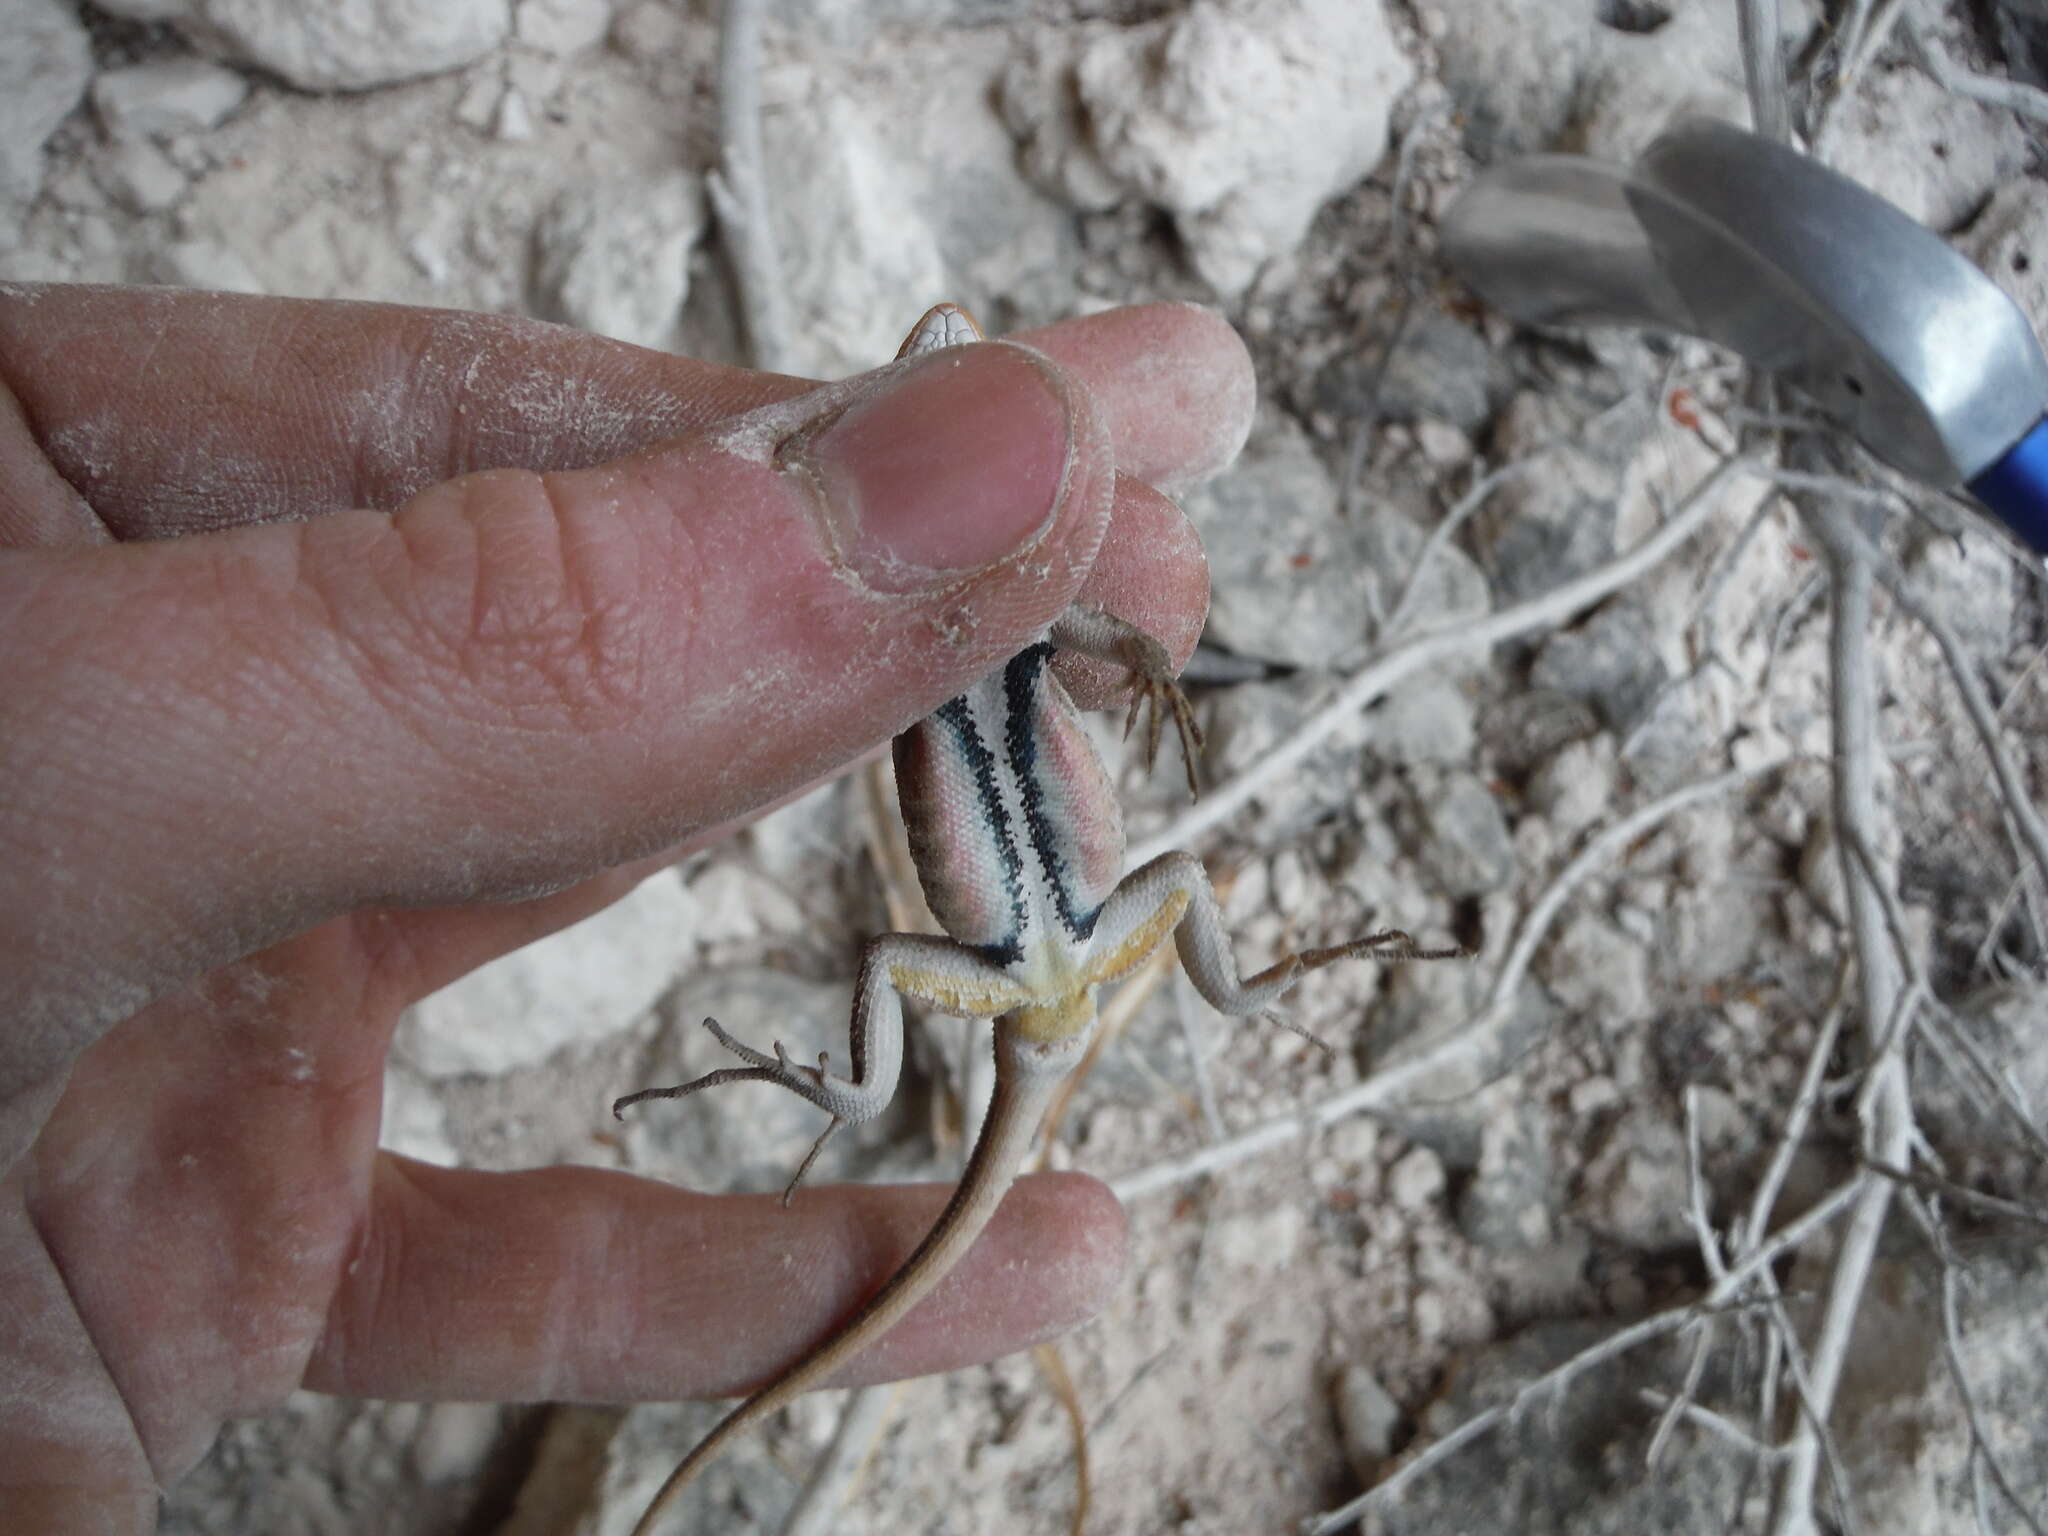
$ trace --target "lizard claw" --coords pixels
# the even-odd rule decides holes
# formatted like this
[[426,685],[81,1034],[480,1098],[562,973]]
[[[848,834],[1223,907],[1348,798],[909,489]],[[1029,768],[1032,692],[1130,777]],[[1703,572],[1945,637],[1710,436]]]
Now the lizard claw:
[[1430,948],[1421,947],[1405,930],[1388,929],[1372,933],[1343,946],[1342,958],[1358,958],[1368,956],[1381,960],[1428,961],[1471,958],[1473,952],[1461,946]]
[[1334,1060],[1337,1053],[1332,1045],[1287,1016],[1274,1009],[1261,1010],[1259,1016],[1297,1035],[1321,1051],[1327,1059]]
[[1164,648],[1148,637],[1141,637],[1146,643],[1130,660],[1131,701],[1123,734],[1128,739],[1142,711],[1147,717],[1144,761],[1148,771],[1155,765],[1166,719],[1171,716],[1178,739],[1191,799],[1200,794],[1195,765],[1204,740],[1190,701],[1173,676]]

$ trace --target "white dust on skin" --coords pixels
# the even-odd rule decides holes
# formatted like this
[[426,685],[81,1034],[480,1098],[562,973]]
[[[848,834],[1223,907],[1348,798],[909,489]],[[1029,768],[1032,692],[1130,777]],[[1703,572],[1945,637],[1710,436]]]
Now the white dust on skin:
[[[1215,477],[1235,461],[1248,439],[1254,418],[1257,394],[1255,376],[1249,366],[1191,366],[1186,355],[1172,346],[1132,346],[1126,350],[1118,368],[1122,393],[1151,402],[1150,408],[1169,416],[1185,430],[1183,467],[1176,473],[1161,478],[1156,489],[1175,497]],[[1187,311],[1207,318],[1219,328],[1227,325],[1213,308],[1190,302],[1159,306]]]
[[62,968],[36,967],[33,986],[14,979],[19,989],[0,1012],[8,1042],[0,1060],[0,1123],[8,1137],[0,1146],[0,1167],[9,1164],[38,1130],[61,1092],[63,1081],[77,1057],[115,1025],[139,1012],[155,997],[192,973],[159,955],[149,957],[156,963],[138,966],[130,953],[94,961],[89,958],[76,959]]
[[[51,459],[89,501],[96,488],[119,483],[123,465],[148,465],[148,533],[159,537],[220,526],[219,505],[223,487],[289,485],[293,473],[267,456],[232,422],[174,411],[135,410],[132,401],[69,420],[50,429],[44,443]],[[240,328],[247,302],[239,296],[180,292],[147,293],[138,305],[131,290],[122,291],[122,365],[147,387],[151,373],[175,372],[177,359],[163,355],[182,336],[204,334],[212,324],[229,334]],[[34,289],[12,284],[4,291],[9,302],[33,303]],[[74,344],[88,338],[73,334]]]
[[[549,461],[566,451],[577,465],[625,454],[683,428],[687,411],[676,396],[623,389],[603,372],[609,359],[579,332],[522,317],[443,312],[433,315],[426,331],[393,329],[387,355],[363,355],[353,376],[322,381],[334,395],[308,429],[352,461],[365,498],[386,510],[442,479],[453,468],[447,447],[478,431],[486,454],[539,467],[572,467]],[[305,461],[306,443],[295,434],[263,433],[248,411],[151,411],[131,395],[101,410],[54,423],[45,439],[51,456],[85,493],[104,486],[137,507],[111,510],[118,526],[140,523],[153,537],[198,532],[242,523],[287,520],[337,509],[316,497],[333,477]],[[138,306],[127,296],[121,356],[139,377],[164,367],[168,350],[185,343],[200,348],[211,367],[269,378],[280,360],[208,346],[208,335],[292,340],[291,311],[243,297],[177,293]],[[366,306],[363,324],[375,328],[395,312]],[[16,285],[9,297],[37,291]]]
[[91,1455],[106,1469],[131,1464],[141,1452],[135,1426],[77,1316],[73,1302],[17,1196],[0,1217],[0,1291],[9,1297],[7,1372],[0,1374],[0,1447],[29,1443],[60,1446],[75,1455]]
[[635,451],[685,429],[689,416],[681,397],[660,391],[628,391],[595,371],[612,359],[592,348],[592,338],[568,328],[521,317],[451,313],[435,317],[433,334],[405,378],[403,390],[387,392],[378,404],[400,441],[421,418],[412,403],[426,399],[454,402],[439,424],[451,440],[476,427],[476,418],[489,416],[483,429],[494,437],[573,446],[578,463],[593,463]]
[[[872,611],[856,666],[819,666],[816,658],[791,653],[770,663],[740,667],[728,685],[695,701],[706,719],[750,721],[755,731],[781,739],[820,719],[855,715],[881,678],[928,670],[932,645],[988,652],[987,635],[1013,629],[1018,610],[1043,611],[1048,587],[1070,593],[1078,588],[1100,547],[1101,532],[1044,550],[1053,529],[1073,516],[1067,506],[1077,462],[1108,463],[1106,431],[1092,414],[1075,413],[1076,430],[1100,434],[1070,451],[1043,524],[1023,547],[975,568],[931,578],[930,573],[890,570],[889,584],[907,586],[915,575],[926,578],[913,590],[884,590],[848,559],[842,509],[828,504],[806,466],[806,445],[849,411],[888,392],[910,369],[947,365],[944,358],[906,359],[741,415],[704,434],[713,448],[751,466],[777,469],[799,485],[835,582],[851,601]],[[795,782],[807,782],[841,768],[852,758],[842,744],[827,743],[814,758],[802,760]],[[1050,365],[1030,348],[997,342],[1029,357],[1041,368]],[[758,799],[759,783],[745,786]]]
[[[448,107],[465,82],[452,78],[359,98],[307,99],[258,85],[257,106],[203,140],[214,169],[197,179],[192,202],[177,215],[248,256],[273,292],[357,294],[493,310],[521,303],[520,254],[532,223],[530,206],[594,142],[611,162],[671,161],[679,116],[697,104],[674,90],[678,61],[663,59],[647,67],[663,81],[664,95],[612,96],[603,112],[582,109],[599,98],[571,93],[563,121],[545,120],[532,144],[471,143]],[[722,689],[723,707],[761,733],[787,733],[798,717],[846,710],[862,691],[855,678],[927,667],[934,645],[971,655],[1014,604],[1041,610],[1047,593],[1072,591],[1094,552],[1092,548],[1023,555],[999,583],[963,578],[951,602],[913,626],[900,622],[906,598],[872,592],[848,569],[837,573],[842,586],[874,604],[869,644],[847,662],[814,672],[787,658],[738,667]],[[427,348],[418,375],[362,401],[365,454],[387,465],[405,462],[423,423],[405,407],[438,389],[474,400],[478,381],[500,399],[504,435],[640,445],[675,404],[657,395],[640,407],[553,370],[545,347],[515,360],[517,322],[501,317],[450,318],[446,344]],[[116,474],[131,451],[159,452],[175,462],[184,515],[198,523],[221,511],[190,494],[202,475],[249,487],[289,487],[291,478],[230,432],[145,445],[100,423],[83,432],[77,446],[100,474]],[[1204,478],[1241,443],[1250,414],[1249,378],[1237,385],[1214,369],[1180,369],[1139,347],[1135,372],[1155,413],[1194,409],[1203,436],[1178,484]],[[404,191],[412,137],[433,148],[429,166],[461,168],[466,179],[431,182],[434,209],[464,209],[462,228],[437,234],[453,254],[451,278],[416,282],[378,238],[417,217],[390,190]],[[509,862],[537,868],[567,829],[535,826],[527,849],[505,849],[502,826],[448,829],[445,859],[474,865],[476,881]],[[284,225],[302,196],[363,225],[364,241],[304,238],[316,225]],[[625,74],[616,53],[598,49],[578,60],[571,79]],[[1060,284],[1032,301],[1031,314],[1063,313],[1076,303],[1062,262]],[[79,272],[115,270],[85,247]],[[516,894],[542,895],[562,882],[535,878]],[[765,441],[733,446],[773,458],[777,435]],[[1013,286],[978,269],[974,279],[998,294]],[[121,232],[143,250],[164,231]],[[805,765],[813,777],[843,764],[821,757]],[[870,374],[846,385],[849,400],[876,383]],[[61,236],[48,218],[36,239]],[[912,306],[944,293],[905,294]],[[622,17],[661,8],[620,6]],[[34,290],[9,297],[36,303]]]

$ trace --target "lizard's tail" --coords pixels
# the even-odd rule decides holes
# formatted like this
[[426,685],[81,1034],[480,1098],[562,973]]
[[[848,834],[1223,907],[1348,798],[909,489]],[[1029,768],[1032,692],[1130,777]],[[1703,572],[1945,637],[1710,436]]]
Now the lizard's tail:
[[984,1128],[949,1203],[913,1254],[840,1330],[742,1403],[701,1440],[675,1468],[633,1528],[632,1536],[649,1536],[677,1497],[734,1439],[806,1391],[821,1383],[886,1333],[939,1283],[979,1237],[1015,1178],[1040,1121],[1064,1074],[1010,1073],[999,1050],[999,1072]]

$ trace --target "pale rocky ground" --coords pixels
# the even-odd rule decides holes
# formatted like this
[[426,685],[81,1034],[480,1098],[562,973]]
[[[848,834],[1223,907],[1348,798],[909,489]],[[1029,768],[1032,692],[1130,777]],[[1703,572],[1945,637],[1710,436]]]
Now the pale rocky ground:
[[[1544,590],[1637,540],[1713,459],[1663,404],[1681,386],[1709,422],[1737,375],[1705,348],[1625,336],[1530,341],[1480,312],[1434,262],[1434,221],[1477,165],[1537,147],[1629,154],[1681,110],[1744,115],[1731,9],[1721,4],[1110,0],[783,0],[772,9],[764,90],[774,195],[805,366],[829,376],[880,361],[927,301],[960,298],[996,330],[1119,302],[1177,296],[1220,305],[1253,343],[1264,403],[1245,459],[1189,502],[1210,546],[1217,591],[1199,689],[1215,783],[1254,762],[1344,674],[1374,655],[1424,537],[1480,470],[1570,436],[1503,489],[1431,565],[1406,622],[1455,624]],[[1819,762],[1672,818],[1575,893],[1524,983],[1490,1077],[1133,1201],[1131,1274],[1106,1313],[1061,1344],[1089,1423],[1097,1533],[1286,1531],[1566,1353],[1699,1288],[1680,1097],[1692,1087],[1714,1219],[1741,1211],[1788,1107],[1845,943]],[[706,5],[640,0],[289,3],[147,0],[0,0],[0,278],[164,283],[537,314],[650,345],[738,361],[733,293],[704,210],[716,31]],[[1380,919],[1481,947],[1473,966],[1324,974],[1293,1015],[1340,1046],[1330,1064],[1289,1034],[1219,1021],[1162,988],[1081,1086],[1055,1160],[1116,1177],[1201,1145],[1192,1039],[1228,1131],[1286,1114],[1410,1053],[1475,1008],[1523,909],[1585,838],[1649,795],[1781,752],[1827,752],[1825,624],[1815,563],[1783,508],[1736,544],[1759,495],[1733,492],[1706,538],[1579,622],[1406,684],[1204,845],[1248,960]],[[614,1093],[706,1069],[715,1049],[694,1020],[837,1048],[859,939],[884,924],[857,785],[848,780],[661,877],[615,909],[426,1001],[403,1030],[388,1084],[386,1144],[418,1157],[499,1169],[569,1160],[711,1187],[775,1188],[817,1128],[807,1107],[763,1089],[613,1124]],[[303,1394],[275,1416],[236,1425],[164,1505],[173,1532],[616,1533],[711,1407],[615,1410],[343,1402]],[[1887,614],[1876,630],[1907,918],[1932,984],[2032,1104],[2048,1093],[2048,994],[1989,781],[1927,640]],[[1759,1530],[1767,1479],[1730,1443],[1684,1429],[1653,1472],[1643,1453],[1678,1357],[1648,1350],[1580,1381],[1558,1412],[1478,1443],[1369,1528],[1386,1532]],[[1068,1421],[1031,1361],[909,1385],[836,1532],[1065,1531],[1074,1499]],[[2048,214],[2038,126],[1943,93],[1900,54],[1884,54],[1836,123],[1833,158],[1973,253],[2038,318],[2048,315]],[[1967,1439],[1941,1356],[1930,1256],[1902,1218],[1882,1253],[1836,1427],[1863,1532],[1968,1529]],[[2029,1233],[1966,1228],[1965,1350],[1987,1432],[2034,1510],[2048,1504],[2048,1419],[2039,1413],[2048,1276]],[[2042,593],[1986,542],[1894,526],[1890,545],[1961,627],[2038,777],[2047,711]],[[837,1413],[828,1395],[736,1451],[703,1485],[697,1529],[773,1529]],[[942,1020],[905,1088],[905,1112],[834,1147],[819,1177],[943,1176],[959,1152],[939,1067],[960,1045]],[[1929,1064],[1915,1061],[1922,1125],[1958,1176],[2022,1197],[2041,1180]],[[1832,1101],[1793,1169],[1789,1209],[1843,1176],[1854,1129]],[[1726,1334],[1703,1399],[1739,1414],[1755,1367]],[[1139,835],[1176,809],[1177,776],[1130,775]],[[1781,1277],[1796,1297],[1825,1283],[1820,1254]],[[1982,62],[1986,46],[1952,21],[1952,45]]]

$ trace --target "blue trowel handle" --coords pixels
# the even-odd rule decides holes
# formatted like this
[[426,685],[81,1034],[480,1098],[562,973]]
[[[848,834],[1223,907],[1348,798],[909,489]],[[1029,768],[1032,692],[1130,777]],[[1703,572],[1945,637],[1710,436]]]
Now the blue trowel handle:
[[2044,416],[1998,460],[1967,484],[1971,493],[2014,531],[2037,554],[2048,555],[2048,416]]

